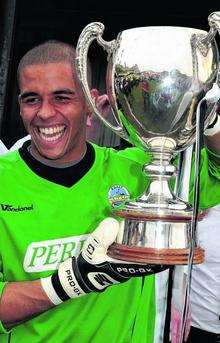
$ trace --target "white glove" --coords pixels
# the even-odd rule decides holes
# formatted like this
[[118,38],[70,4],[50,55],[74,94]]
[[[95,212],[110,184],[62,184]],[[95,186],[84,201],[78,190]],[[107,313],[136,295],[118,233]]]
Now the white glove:
[[167,266],[155,265],[144,265],[121,261],[113,259],[106,254],[109,247],[115,240],[119,230],[119,223],[113,218],[106,218],[101,222],[97,228],[89,237],[85,243],[78,257],[69,258],[59,265],[58,271],[51,276],[41,279],[42,287],[53,304],[57,305],[71,298],[75,298],[93,292],[102,292],[109,286],[127,281],[132,277],[140,276],[144,276],[159,272],[167,268]]

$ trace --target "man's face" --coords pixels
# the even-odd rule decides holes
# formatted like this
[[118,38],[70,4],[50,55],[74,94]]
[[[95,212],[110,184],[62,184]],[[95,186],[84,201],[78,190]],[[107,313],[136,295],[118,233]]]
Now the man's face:
[[25,127],[31,136],[33,153],[49,159],[53,159],[60,163],[69,162],[74,160],[80,158],[85,148],[85,138],[87,110],[84,98],[76,80],[75,81],[72,68],[69,63],[65,62],[59,63],[51,63],[28,66],[22,70],[20,77],[20,94],[19,98],[21,114]]

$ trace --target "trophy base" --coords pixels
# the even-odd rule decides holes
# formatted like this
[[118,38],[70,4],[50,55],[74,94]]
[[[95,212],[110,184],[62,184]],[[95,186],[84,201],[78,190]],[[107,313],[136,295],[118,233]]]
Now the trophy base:
[[[109,256],[115,259],[122,260],[130,262],[139,263],[158,265],[187,265],[189,256],[189,249],[162,249],[150,248],[127,246],[122,244],[114,243],[108,248],[108,256]],[[194,250],[193,264],[199,264],[204,262],[204,250],[197,246]]]

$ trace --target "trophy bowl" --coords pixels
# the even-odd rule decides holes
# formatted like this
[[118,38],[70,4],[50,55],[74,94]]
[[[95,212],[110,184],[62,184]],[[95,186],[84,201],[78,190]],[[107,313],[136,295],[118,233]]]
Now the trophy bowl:
[[[218,68],[218,50],[214,37],[220,21],[213,20],[213,14],[209,18],[211,28],[209,33],[205,31],[193,28],[161,26],[141,27],[130,29],[120,32],[115,40],[107,43],[102,37],[104,24],[96,22],[87,25],[80,35],[76,50],[76,69],[85,95],[94,113],[114,132],[134,145],[150,152],[152,159],[150,163],[143,166],[143,170],[151,180],[149,187],[141,197],[133,201],[125,203],[122,209],[115,210],[116,214],[124,219],[116,242],[110,247],[108,254],[113,258],[142,263],[175,265],[188,263],[189,251],[191,244],[190,230],[193,212],[192,206],[178,197],[170,188],[169,182],[171,177],[177,172],[176,167],[170,162],[176,154],[190,146],[195,141],[196,125],[196,115],[198,104],[212,87],[216,79]],[[106,79],[106,87],[109,100],[117,125],[113,126],[99,112],[90,94],[87,78],[87,57],[89,46],[95,40],[108,52],[108,63]],[[216,108],[216,104],[211,103],[207,105],[204,121],[205,128]],[[203,251],[195,241],[194,258],[193,263],[201,263],[203,259]],[[199,219],[203,218],[201,213]]]

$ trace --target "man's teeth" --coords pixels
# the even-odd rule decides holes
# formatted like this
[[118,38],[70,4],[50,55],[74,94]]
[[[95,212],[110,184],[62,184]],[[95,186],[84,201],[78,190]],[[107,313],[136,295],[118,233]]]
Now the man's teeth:
[[62,132],[63,130],[64,132],[65,127],[63,124],[62,126],[48,127],[50,128],[46,127],[39,127],[40,134],[41,133],[48,135],[49,135]]
[[65,130],[65,126],[63,125],[61,126],[49,127],[39,127],[39,133],[42,139],[49,141],[54,141],[61,137]]

